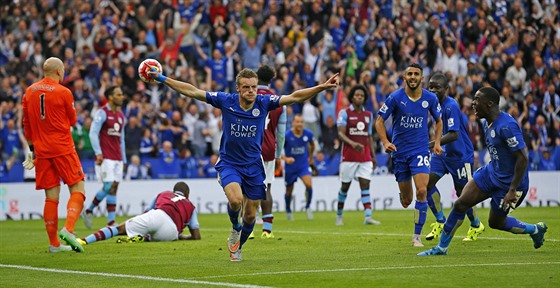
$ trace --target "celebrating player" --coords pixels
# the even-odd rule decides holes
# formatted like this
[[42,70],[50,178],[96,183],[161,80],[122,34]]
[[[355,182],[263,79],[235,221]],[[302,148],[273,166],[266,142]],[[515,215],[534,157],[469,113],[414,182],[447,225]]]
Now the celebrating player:
[[[396,180],[399,185],[401,205],[406,208],[412,203],[413,195],[411,177],[413,178],[416,190],[415,217],[415,227],[411,245],[418,247],[423,247],[421,240],[421,231],[426,219],[428,206],[427,199],[427,186],[429,179],[430,167],[429,156],[430,152],[429,145],[428,112],[436,119],[435,130],[435,141],[433,150],[436,155],[442,154],[440,140],[442,131],[441,110],[437,96],[421,87],[423,72],[422,68],[417,64],[410,64],[404,73],[405,87],[397,90],[389,95],[386,101],[379,111],[379,116],[376,121],[377,132],[386,152],[391,154]],[[392,115],[393,119],[393,133],[391,143],[387,138],[384,122]]]
[[419,253],[418,256],[446,255],[450,243],[456,230],[462,223],[468,209],[491,197],[491,206],[488,223],[491,228],[510,232],[516,234],[529,234],[533,241],[534,248],[538,250],[543,244],[547,227],[545,223],[530,224],[522,222],[508,215],[510,211],[516,208],[521,204],[527,193],[529,185],[528,170],[528,158],[526,146],[520,128],[515,119],[505,112],[500,112],[499,105],[500,95],[498,91],[491,87],[484,87],[476,92],[472,105],[476,116],[480,119],[484,119],[483,124],[485,139],[491,162],[477,170],[464,188],[460,197],[456,200],[444,226],[438,245],[429,250]]
[[[168,78],[154,69],[148,74],[155,80],[168,86],[181,94],[210,104],[221,109],[224,129],[220,145],[220,160],[216,166],[219,176],[219,180],[228,200],[228,214],[233,227],[228,242],[231,261],[242,261],[242,248],[254,228],[256,212],[261,200],[266,199],[265,174],[261,156],[263,133],[268,112],[280,106],[304,101],[327,89],[336,88],[339,75],[335,74],[322,84],[312,87],[298,90],[289,95],[257,95],[258,75],[250,69],[242,69],[236,77],[236,85],[237,93],[209,92],[197,88],[190,84]],[[243,206],[242,224],[238,221]]]
[[304,124],[303,118],[301,114],[295,114],[292,123],[292,129],[286,133],[284,150],[285,152],[284,158],[285,162],[285,186],[286,184],[285,200],[287,219],[291,221],[294,220],[291,206],[292,200],[293,186],[299,177],[302,181],[306,190],[306,203],[305,208],[308,220],[313,220],[313,213],[310,207],[312,199],[312,174],[311,165],[313,165],[313,154],[315,146],[314,141],[313,134],[310,130],[303,128]]
[[[442,109],[443,135],[441,139],[441,145],[444,145],[444,152],[440,155],[433,155],[431,159],[431,168],[430,177],[428,185],[428,205],[436,218],[436,222],[431,225],[433,229],[426,237],[426,240],[431,240],[439,237],[446,219],[440,202],[441,196],[435,184],[448,172],[452,176],[457,196],[461,195],[462,191],[468,180],[472,178],[472,168],[474,164],[474,149],[467,132],[467,118],[461,111],[455,99],[452,98],[447,95],[448,83],[447,77],[441,73],[434,73],[429,80],[429,90],[437,95]],[[467,215],[470,221],[471,226],[464,241],[474,241],[486,229],[477,216],[475,207],[472,207],[467,210]],[[430,141],[430,146],[433,146],[434,141]]]

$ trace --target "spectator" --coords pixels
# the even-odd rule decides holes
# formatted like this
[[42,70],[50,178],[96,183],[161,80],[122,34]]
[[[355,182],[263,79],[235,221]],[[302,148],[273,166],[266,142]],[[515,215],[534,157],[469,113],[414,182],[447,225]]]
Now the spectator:
[[125,130],[125,135],[126,151],[126,155],[127,159],[130,159],[132,155],[140,155],[140,144],[142,140],[142,128],[136,116],[130,116],[126,125]]
[[160,170],[156,172],[158,173],[158,178],[163,179],[171,179],[178,178],[180,173],[180,163],[179,158],[177,152],[173,149],[173,145],[171,141],[166,141],[162,143],[162,147],[159,158],[160,166],[159,164]]
[[152,177],[152,171],[150,163],[144,163],[146,164],[141,163],[140,157],[137,155],[132,155],[130,158],[130,162],[127,167],[126,176],[125,175],[126,180],[132,180],[151,179]]

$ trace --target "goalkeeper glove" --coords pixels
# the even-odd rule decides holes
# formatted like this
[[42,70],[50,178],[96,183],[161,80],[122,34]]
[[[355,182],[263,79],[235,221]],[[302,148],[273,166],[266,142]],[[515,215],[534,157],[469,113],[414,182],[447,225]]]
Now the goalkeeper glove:
[[24,168],[28,170],[30,170],[34,168],[35,166],[34,162],[35,158],[34,152],[29,152],[25,161],[22,163]]

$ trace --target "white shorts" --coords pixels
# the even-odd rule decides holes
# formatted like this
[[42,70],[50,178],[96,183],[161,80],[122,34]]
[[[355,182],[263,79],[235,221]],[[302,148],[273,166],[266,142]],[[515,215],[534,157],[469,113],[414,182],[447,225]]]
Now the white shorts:
[[370,180],[373,173],[373,166],[372,162],[341,162],[340,167],[339,177],[342,183],[349,183],[353,180],[357,180],[358,178],[362,178]]
[[265,184],[272,184],[273,181],[275,177],[275,160],[271,160],[273,161],[264,161],[265,175],[266,175]]
[[146,237],[151,241],[157,241],[161,242],[178,240],[178,234],[177,228],[173,221],[163,210],[155,209],[127,220],[125,224],[126,226],[126,232],[128,237],[133,237],[139,235]]
[[101,178],[102,182],[121,182],[123,178],[123,161],[112,160],[108,159],[104,159],[101,165]]

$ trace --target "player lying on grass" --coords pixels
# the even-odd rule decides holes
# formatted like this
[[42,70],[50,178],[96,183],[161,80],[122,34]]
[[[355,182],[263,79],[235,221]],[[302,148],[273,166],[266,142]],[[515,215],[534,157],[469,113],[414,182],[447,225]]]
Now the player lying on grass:
[[[173,188],[173,192],[169,191],[165,191],[158,194],[149,208],[147,212],[132,218],[117,226],[113,226],[105,227],[86,237],[77,240],[83,245],[99,241],[106,240],[118,235],[128,235],[118,239],[116,243],[125,243],[151,241],[157,241],[161,242],[179,240],[200,240],[201,238],[195,206],[188,200],[189,192],[189,186],[184,182],[177,182]],[[189,236],[181,234],[187,226],[191,234]]]

